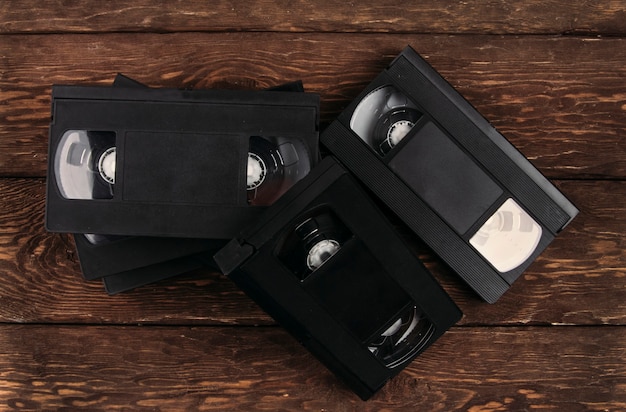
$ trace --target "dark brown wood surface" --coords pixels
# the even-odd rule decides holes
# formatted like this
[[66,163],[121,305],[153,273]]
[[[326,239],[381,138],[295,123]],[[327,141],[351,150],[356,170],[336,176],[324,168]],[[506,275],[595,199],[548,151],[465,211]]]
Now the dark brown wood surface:
[[52,409],[99,409],[128,408],[142,410],[193,410],[230,411],[271,410],[354,411],[409,410],[444,411],[469,409],[482,411],[547,409],[570,411],[597,410],[619,410],[624,407],[620,377],[626,373],[626,365],[618,360],[626,357],[626,330],[622,327],[593,328],[587,331],[580,327],[487,328],[461,327],[447,333],[368,402],[361,402],[304,349],[280,328],[145,327],[5,325],[0,336],[0,362],[4,365],[2,398],[7,408]]
[[573,0],[567,3],[557,0],[536,1],[524,0],[513,3],[505,0],[496,0],[476,4],[462,1],[443,4],[436,0],[426,0],[410,4],[389,0],[365,0],[355,3],[336,0],[313,2],[305,0],[287,1],[258,0],[248,4],[222,0],[208,2],[200,0],[161,2],[153,0],[137,0],[130,4],[126,1],[114,0],[103,2],[91,1],[87,4],[79,1],[55,0],[5,0],[0,6],[0,32],[18,33],[89,32],[230,32],[234,31],[291,32],[378,32],[387,33],[408,32],[412,33],[527,34],[624,34],[626,23],[623,2],[617,0],[599,1]]
[[[154,0],[129,1],[0,1],[0,410],[308,410],[315,411],[390,410],[415,411],[626,410],[626,1],[419,2],[339,1],[162,2]],[[579,207],[581,213],[495,305],[485,304],[442,265],[401,224],[397,227],[465,313],[461,321],[367,403],[359,400],[224,276],[207,269],[110,297],[98,281],[83,281],[71,236],[47,233],[43,226],[51,84],[109,84],[119,71],[153,87],[190,87],[263,88],[298,78],[321,97],[323,123],[329,123],[407,43],[415,48]]]

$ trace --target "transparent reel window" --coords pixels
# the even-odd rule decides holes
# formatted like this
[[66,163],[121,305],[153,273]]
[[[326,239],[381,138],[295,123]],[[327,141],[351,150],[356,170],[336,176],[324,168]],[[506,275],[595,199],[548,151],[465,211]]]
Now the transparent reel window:
[[299,140],[280,137],[271,137],[251,136],[249,143],[246,170],[246,186],[248,203],[252,205],[270,205],[299,180],[308,174],[312,165],[307,151],[303,143]]
[[64,133],[59,142],[54,159],[54,169],[57,186],[62,196],[68,199],[112,199],[114,194],[117,157],[115,144],[116,136],[114,132],[104,131],[70,130]]
[[334,256],[353,235],[333,213],[327,210],[317,211],[309,217],[303,218],[288,234],[282,243],[277,254],[279,258],[300,280],[304,280]]
[[355,133],[381,156],[385,156],[404,139],[419,119],[421,115],[416,106],[401,92],[393,86],[387,85],[374,90],[365,97],[355,109],[350,121],[350,127]]

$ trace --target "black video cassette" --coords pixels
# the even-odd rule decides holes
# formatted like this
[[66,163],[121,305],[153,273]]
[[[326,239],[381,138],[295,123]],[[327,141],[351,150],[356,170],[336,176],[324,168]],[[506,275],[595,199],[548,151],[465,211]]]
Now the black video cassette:
[[321,135],[321,142],[328,149],[397,215],[486,301],[494,303],[573,218],[579,211],[541,173],[422,58],[408,46],[340,115]]
[[188,237],[220,239],[232,237],[242,228],[258,217],[262,210],[308,172],[318,160],[319,97],[310,93],[265,91],[199,90],[64,86],[53,86],[46,213],[46,226],[49,231],[122,235]]
[[362,398],[367,399],[461,318],[461,312],[415,255],[399,237],[386,218],[351,175],[333,157],[327,157],[309,175],[299,182],[270,208],[254,226],[247,229],[215,255],[216,263],[230,278],[332,371],[344,380],[352,390]]

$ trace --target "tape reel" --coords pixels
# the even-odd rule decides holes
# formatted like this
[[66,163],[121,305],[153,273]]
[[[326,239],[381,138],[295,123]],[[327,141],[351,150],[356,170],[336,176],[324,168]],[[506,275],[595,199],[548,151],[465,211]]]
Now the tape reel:
[[253,205],[267,205],[272,203],[284,179],[284,163],[277,146],[265,138],[258,136],[254,136],[250,138],[247,162],[247,182],[246,180],[248,202]]
[[116,161],[115,133],[83,130],[69,130],[64,133],[60,140],[55,153],[54,164],[55,175],[57,187],[64,198],[69,199],[112,199],[114,194]]
[[332,212],[325,210],[318,210],[294,225],[288,232],[280,246],[277,255],[302,281],[318,269],[340,250],[347,240],[351,238],[352,234],[345,226]]
[[298,140],[289,140],[284,138],[253,136],[250,139],[246,170],[246,182],[248,203],[252,205],[265,206],[270,205],[299,180],[307,174],[311,168],[308,154],[302,143]]
[[306,253],[305,263],[308,270],[312,272],[320,267],[341,248],[340,239],[328,215],[321,215],[321,216],[309,218],[295,228],[295,232],[302,240],[304,249]]
[[400,365],[405,361],[421,350],[428,342],[434,331],[434,326],[419,310],[415,305],[407,308],[400,314],[396,320],[367,345],[369,350],[389,368],[393,368]]
[[354,111],[350,121],[350,126],[354,132],[380,155],[384,156],[392,150],[410,131],[421,116],[415,105],[401,92],[391,85],[386,85],[372,91],[359,103]]

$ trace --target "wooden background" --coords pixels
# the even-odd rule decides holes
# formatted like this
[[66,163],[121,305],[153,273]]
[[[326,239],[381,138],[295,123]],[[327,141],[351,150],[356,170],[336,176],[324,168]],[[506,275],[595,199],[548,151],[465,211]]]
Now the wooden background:
[[[121,1],[3,0],[0,4],[0,410],[208,410],[413,411],[626,410],[626,62],[626,1],[535,0],[471,2],[426,0],[412,4],[396,0],[331,1]],[[327,123],[408,43],[416,49],[579,207],[581,213],[496,305],[483,303],[438,261],[425,254],[427,264],[465,313],[463,320],[369,401],[362,402],[221,274],[201,271],[109,298],[99,282],[83,282],[71,238],[43,230],[50,93],[52,83],[110,84],[118,71],[154,87],[189,87],[262,88],[301,78],[308,90],[321,94],[322,120]],[[400,227],[407,241],[420,251],[419,240]]]

